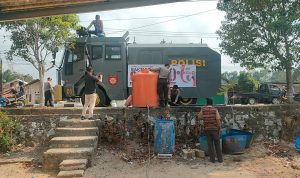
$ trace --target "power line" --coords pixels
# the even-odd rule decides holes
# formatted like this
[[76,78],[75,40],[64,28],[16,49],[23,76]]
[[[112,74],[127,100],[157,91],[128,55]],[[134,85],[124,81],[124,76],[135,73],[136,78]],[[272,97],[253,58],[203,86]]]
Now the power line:
[[[187,14],[183,15],[176,15],[162,16],[158,16],[142,17],[126,18],[109,19],[104,20],[106,19],[101,20],[103,21],[121,21],[136,20],[154,19],[159,18],[164,18],[179,17],[184,17],[188,15],[193,15],[191,14]],[[82,22],[90,22],[90,20],[81,20],[83,21],[79,21]],[[212,9],[211,11],[218,10],[216,9]],[[203,12],[199,12],[197,13],[201,13]]]
[[149,36],[149,37],[153,36],[154,38],[154,36],[159,37],[192,37],[207,38],[217,38],[219,37],[215,37],[211,36],[213,37],[205,36],[187,36],[173,35],[153,35],[149,34],[151,35],[145,34],[134,34],[131,36]]
[[[141,30],[129,30],[129,32],[133,32],[133,33],[137,32],[144,33],[165,33],[180,34],[197,34],[212,35],[217,35],[217,33],[213,32],[200,32],[192,31],[194,32],[180,31],[157,31]],[[109,28],[105,28],[110,30],[106,33],[114,32],[118,32],[120,33],[126,31],[126,29],[119,29]]]
[[176,18],[164,21],[159,22],[146,25],[132,28],[127,30],[130,30],[128,31],[133,30],[143,28],[156,25],[169,22],[172,21],[178,20],[181,19],[186,18],[197,15],[211,11],[215,10],[216,9],[212,9],[210,10],[204,11],[188,15],[181,17]]

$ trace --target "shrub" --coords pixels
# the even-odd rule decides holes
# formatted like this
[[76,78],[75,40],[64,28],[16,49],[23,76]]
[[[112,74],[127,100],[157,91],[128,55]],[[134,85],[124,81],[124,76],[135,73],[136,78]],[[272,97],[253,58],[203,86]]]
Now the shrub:
[[16,143],[16,135],[18,132],[20,128],[20,124],[15,121],[14,121],[4,112],[0,112],[0,152],[5,152],[11,149]]

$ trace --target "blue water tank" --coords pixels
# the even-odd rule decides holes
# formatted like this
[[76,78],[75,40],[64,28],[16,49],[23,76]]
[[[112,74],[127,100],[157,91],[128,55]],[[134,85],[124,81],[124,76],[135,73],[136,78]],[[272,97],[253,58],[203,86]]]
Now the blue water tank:
[[174,121],[172,120],[156,120],[155,124],[154,137],[154,151],[155,153],[164,154],[171,154],[174,152],[175,144],[175,130]]
[[[205,154],[208,155],[208,141],[207,143],[208,137],[206,135],[202,135],[199,137],[200,149],[203,151],[205,151]],[[220,145],[222,151],[222,140],[220,135]]]
[[295,146],[297,151],[300,151],[300,136],[299,134],[296,138],[295,142]]
[[247,139],[246,141],[246,145],[245,148],[249,148],[252,143],[253,139],[253,133],[246,131],[239,130],[235,129],[231,129],[231,131],[229,132],[238,134],[242,135],[246,135]]
[[245,148],[247,143],[247,135],[242,135],[238,133],[235,133],[231,132],[223,136],[222,142],[222,146],[225,153],[232,154],[240,154],[244,153]]

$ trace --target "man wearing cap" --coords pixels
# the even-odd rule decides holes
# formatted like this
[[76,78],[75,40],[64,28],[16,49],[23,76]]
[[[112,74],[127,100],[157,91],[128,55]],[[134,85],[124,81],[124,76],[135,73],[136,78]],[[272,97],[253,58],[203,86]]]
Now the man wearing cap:
[[[85,89],[84,87],[85,99],[84,106],[82,112],[81,119],[83,120],[87,118],[90,120],[94,119],[93,118],[93,111],[95,106],[96,100],[96,91],[97,83],[102,81],[102,75],[94,76],[92,67],[87,67],[85,74],[84,81],[85,79]],[[88,117],[86,117],[86,113],[88,109]]]
[[208,138],[208,151],[210,159],[210,161],[214,163],[215,161],[215,151],[216,151],[218,162],[223,162],[220,143],[220,136],[221,122],[221,118],[218,111],[214,106],[213,108],[213,103],[212,99],[208,98],[206,98],[207,106],[202,107],[200,113],[199,111],[198,117],[202,122],[203,120],[204,128],[204,132]]

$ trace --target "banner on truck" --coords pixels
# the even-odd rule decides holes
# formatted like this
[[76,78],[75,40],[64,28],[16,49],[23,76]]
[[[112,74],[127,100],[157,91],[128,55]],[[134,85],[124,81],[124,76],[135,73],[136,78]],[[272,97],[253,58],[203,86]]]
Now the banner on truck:
[[[176,85],[178,85],[178,87],[196,87],[196,65],[170,65],[171,76],[169,77],[171,78],[170,83],[171,86]],[[140,64],[138,65],[128,65],[128,87],[132,87],[132,75],[137,72],[141,71],[143,69],[154,68],[154,69],[162,66],[164,65],[158,64]]]

